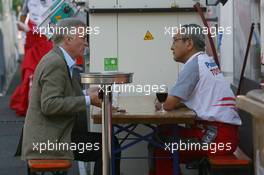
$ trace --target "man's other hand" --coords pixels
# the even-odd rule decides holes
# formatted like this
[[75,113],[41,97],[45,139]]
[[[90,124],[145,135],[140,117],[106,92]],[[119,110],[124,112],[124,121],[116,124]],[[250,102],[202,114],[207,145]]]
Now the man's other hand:
[[161,108],[161,103],[156,99],[155,98],[155,103],[154,101],[156,111],[159,111]]
[[[170,111],[184,106],[181,102],[181,99],[179,97],[173,96],[168,96],[165,102],[164,103],[164,108],[166,111]],[[161,104],[156,98],[155,103],[155,108],[156,110],[160,110],[161,108]]]
[[89,95],[91,100],[91,104],[95,106],[100,107],[102,106],[102,102],[98,97],[98,92],[96,91],[94,92],[89,92]]

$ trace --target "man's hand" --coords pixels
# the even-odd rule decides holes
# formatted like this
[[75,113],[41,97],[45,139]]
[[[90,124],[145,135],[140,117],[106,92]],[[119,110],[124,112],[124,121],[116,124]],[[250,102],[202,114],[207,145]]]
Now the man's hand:
[[84,95],[87,96],[89,95],[90,96],[91,104],[92,105],[99,107],[103,106],[102,105],[102,103],[101,99],[98,98],[98,95],[99,87],[90,87],[92,88],[82,90]]
[[98,92],[90,92],[89,94],[92,106],[93,105],[101,108],[102,104],[102,102],[98,97]]
[[[167,111],[173,110],[178,108],[181,107],[182,107],[181,99],[179,97],[173,96],[168,96],[164,104],[164,109]],[[161,104],[162,103],[158,102],[158,100],[155,100],[155,108],[156,110],[160,110],[161,108]]]
[[159,111],[161,108],[161,104],[156,98],[155,100],[154,104],[155,102],[155,107],[156,111]]
[[87,89],[89,95],[89,93],[94,93],[98,92],[100,88],[98,86],[96,87],[89,87],[91,88]]

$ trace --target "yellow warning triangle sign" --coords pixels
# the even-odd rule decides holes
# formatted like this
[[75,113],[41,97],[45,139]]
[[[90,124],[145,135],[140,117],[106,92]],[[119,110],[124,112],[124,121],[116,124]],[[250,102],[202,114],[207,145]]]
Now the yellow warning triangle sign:
[[152,34],[150,33],[152,32],[147,31],[145,35],[144,40],[153,40],[154,38]]

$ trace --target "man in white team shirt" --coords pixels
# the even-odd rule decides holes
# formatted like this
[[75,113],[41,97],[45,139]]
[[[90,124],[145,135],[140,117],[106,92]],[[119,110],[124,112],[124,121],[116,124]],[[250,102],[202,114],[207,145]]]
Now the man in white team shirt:
[[[215,150],[190,150],[180,151],[180,161],[183,163],[187,163],[189,158],[195,159],[207,155],[217,155],[230,154],[234,152],[238,144],[238,128],[241,124],[241,120],[235,108],[235,96],[231,90],[230,85],[225,79],[219,68],[212,57],[210,57],[204,52],[205,48],[205,37],[202,33],[202,28],[194,23],[182,26],[181,32],[180,32],[173,37],[173,42],[171,49],[173,52],[174,60],[177,62],[183,63],[184,65],[175,84],[170,91],[167,99],[164,105],[165,110],[171,110],[175,109],[183,104],[197,113],[196,124],[190,128],[181,127],[178,128],[178,135],[181,140],[198,142],[202,144],[208,144],[215,143],[217,148],[212,148]],[[163,139],[165,135],[172,135],[172,129],[173,125],[160,125],[157,130],[159,137]],[[160,109],[160,104],[156,103],[156,108]]]

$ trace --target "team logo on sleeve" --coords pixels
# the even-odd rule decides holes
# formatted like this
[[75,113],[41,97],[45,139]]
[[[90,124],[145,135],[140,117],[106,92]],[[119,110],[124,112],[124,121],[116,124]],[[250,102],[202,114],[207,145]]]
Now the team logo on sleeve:
[[205,62],[205,64],[206,66],[213,75],[214,76],[216,76],[221,73],[221,72],[218,66],[215,62]]

